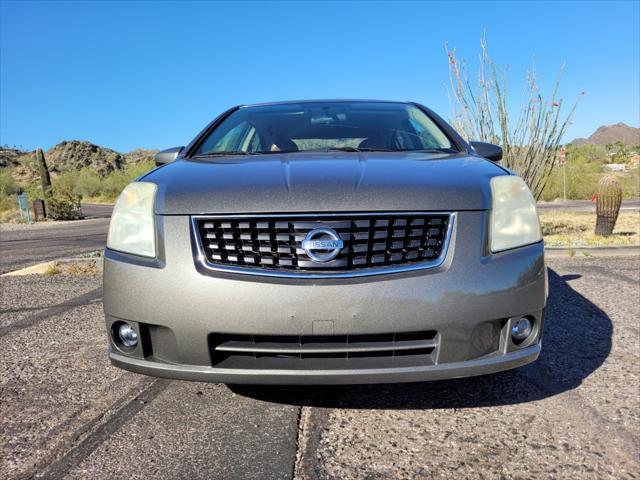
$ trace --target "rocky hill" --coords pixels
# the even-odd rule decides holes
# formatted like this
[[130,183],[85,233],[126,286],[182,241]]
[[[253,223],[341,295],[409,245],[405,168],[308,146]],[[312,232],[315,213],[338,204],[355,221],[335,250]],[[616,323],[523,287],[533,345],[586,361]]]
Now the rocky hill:
[[102,175],[124,168],[126,162],[123,155],[115,151],[108,148],[102,147],[83,141],[64,141],[45,152],[45,156],[48,165],[51,172],[60,173],[71,170],[79,170],[85,167],[90,167],[94,169]]
[[[44,153],[51,173],[63,173],[69,171],[77,171],[86,167],[93,169],[103,176],[132,164],[136,164],[143,161],[152,160],[157,150],[137,149],[127,153],[121,153],[108,148],[99,146],[86,141],[71,140],[61,142]],[[12,168],[12,176],[18,180],[38,179],[38,173],[34,161],[33,152],[22,151],[16,148],[2,147],[0,151],[0,168]]]
[[28,153],[17,148],[9,147],[0,147],[0,168],[13,167],[19,164],[21,157]]
[[619,141],[629,146],[640,145],[640,128],[631,127],[623,123],[619,123],[612,125],[599,127],[589,138],[578,138],[573,140],[571,144],[576,145],[593,144],[603,146],[610,144],[613,144]]
[[138,148],[129,152],[125,154],[124,153],[125,161],[127,165],[139,163],[143,161],[150,161],[154,160],[155,154],[158,153],[158,150],[154,150]]

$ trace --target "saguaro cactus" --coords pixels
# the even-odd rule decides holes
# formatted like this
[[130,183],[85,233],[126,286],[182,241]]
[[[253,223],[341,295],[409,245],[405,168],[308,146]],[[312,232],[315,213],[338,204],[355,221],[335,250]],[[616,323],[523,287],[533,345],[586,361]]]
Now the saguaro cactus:
[[614,174],[604,176],[599,182],[598,187],[596,208],[597,218],[595,232],[596,235],[601,235],[606,237],[612,234],[620,209],[622,198],[622,185]]
[[47,196],[51,189],[51,182],[50,175],[43,151],[40,147],[36,151],[36,159],[38,163],[39,171],[44,195]]

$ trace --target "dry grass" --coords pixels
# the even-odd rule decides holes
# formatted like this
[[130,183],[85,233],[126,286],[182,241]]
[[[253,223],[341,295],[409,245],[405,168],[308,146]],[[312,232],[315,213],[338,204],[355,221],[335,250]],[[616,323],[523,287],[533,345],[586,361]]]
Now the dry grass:
[[44,275],[48,276],[52,276],[57,275],[62,273],[62,269],[61,269],[59,264],[57,263],[53,263],[48,267],[44,273]]
[[19,210],[15,209],[6,210],[0,211],[0,223],[26,223],[26,220],[22,220],[19,214]]
[[613,234],[609,237],[596,236],[594,232],[596,220],[596,213],[584,212],[551,211],[539,214],[542,230],[546,245],[552,247],[585,247],[608,246],[640,246],[640,212],[632,211],[622,211],[619,216]]
[[98,275],[102,273],[97,260],[85,260],[87,261],[60,262],[56,262],[47,269],[44,274],[49,276],[56,275]]

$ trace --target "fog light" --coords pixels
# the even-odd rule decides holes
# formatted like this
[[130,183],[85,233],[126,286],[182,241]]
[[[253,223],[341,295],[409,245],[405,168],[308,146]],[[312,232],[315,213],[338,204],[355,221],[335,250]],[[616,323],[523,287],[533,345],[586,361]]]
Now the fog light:
[[527,317],[522,317],[513,324],[511,328],[511,333],[513,341],[517,343],[524,341],[531,334],[532,330],[532,323]]
[[128,348],[132,348],[136,346],[138,342],[138,335],[134,329],[129,325],[123,322],[118,328],[117,332],[118,334],[118,338],[122,345]]

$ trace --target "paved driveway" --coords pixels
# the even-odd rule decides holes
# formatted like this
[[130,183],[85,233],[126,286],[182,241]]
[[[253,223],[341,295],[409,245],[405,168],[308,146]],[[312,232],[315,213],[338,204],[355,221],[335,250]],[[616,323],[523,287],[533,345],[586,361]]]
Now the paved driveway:
[[107,362],[99,277],[1,277],[0,328],[0,478],[293,478],[447,478],[636,478],[640,467],[639,332],[638,328],[640,267],[639,257],[607,258],[550,258],[551,291],[542,357],[535,364],[498,375],[431,383],[321,388],[247,387],[231,389],[223,385],[161,380],[129,373],[113,367]]

